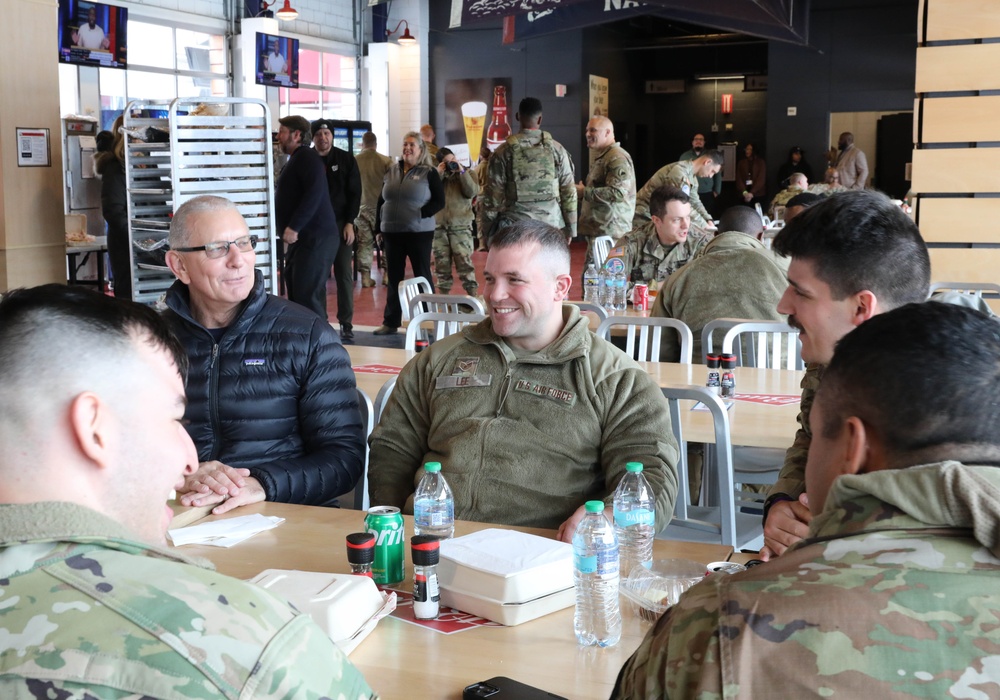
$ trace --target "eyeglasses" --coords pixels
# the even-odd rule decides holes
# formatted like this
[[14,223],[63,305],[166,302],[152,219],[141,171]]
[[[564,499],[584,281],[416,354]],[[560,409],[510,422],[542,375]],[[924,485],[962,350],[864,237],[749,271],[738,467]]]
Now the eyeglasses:
[[222,241],[212,242],[202,246],[174,248],[172,250],[179,252],[191,252],[204,251],[206,255],[209,259],[216,259],[224,257],[228,254],[229,247],[235,245],[239,252],[249,252],[254,250],[259,240],[258,236],[254,235],[248,235],[238,238],[233,241]]

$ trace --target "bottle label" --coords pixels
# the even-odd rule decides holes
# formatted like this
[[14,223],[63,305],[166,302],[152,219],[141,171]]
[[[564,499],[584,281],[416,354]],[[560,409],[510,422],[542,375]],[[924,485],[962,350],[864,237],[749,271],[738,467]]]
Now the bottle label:
[[440,598],[437,573],[428,576],[423,574],[414,574],[414,600],[418,602],[438,602]]
[[655,515],[654,511],[644,508],[640,508],[627,511],[622,511],[615,507],[614,512],[614,519],[616,526],[624,528],[635,525],[654,525],[655,521]]
[[578,572],[585,574],[608,574],[617,573],[619,569],[619,559],[617,547],[609,547],[607,548],[598,550],[591,555],[586,555],[574,554],[574,564]]
[[423,499],[416,502],[414,506],[414,518],[417,523],[424,527],[435,527],[451,525],[454,521],[454,507],[453,503],[441,504],[438,508],[438,502],[431,499]]

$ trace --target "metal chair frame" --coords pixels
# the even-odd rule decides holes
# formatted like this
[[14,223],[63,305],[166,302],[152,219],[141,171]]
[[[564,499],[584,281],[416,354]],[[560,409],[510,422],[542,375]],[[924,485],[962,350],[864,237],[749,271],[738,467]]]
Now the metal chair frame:
[[407,279],[405,279],[399,282],[397,291],[402,312],[403,321],[410,320],[410,299],[418,294],[432,294],[433,290],[431,283],[425,278],[421,276]]
[[480,322],[486,318],[485,314],[471,313],[455,313],[425,312],[417,315],[410,320],[407,326],[404,344],[405,350],[415,350],[418,336],[427,333],[423,327],[423,323],[433,323],[432,329],[434,339],[438,340],[458,332],[465,326]]
[[[679,482],[673,517],[668,525],[657,538],[718,543],[740,549],[758,549],[764,544],[760,514],[738,512],[734,479],[731,434],[728,412],[722,400],[713,392],[702,386],[684,385],[663,387],[662,392],[668,402],[673,433],[679,445],[680,461],[678,468]],[[711,458],[706,454],[704,466],[704,481],[714,477],[718,495],[718,506],[701,506],[688,503],[689,494],[686,459],[686,445],[683,438],[680,400],[700,401],[712,412],[715,436],[714,450]]]
[[591,242],[592,248],[592,256],[597,267],[603,266],[611,249],[615,243],[614,239],[611,236],[605,235],[594,237]]
[[480,299],[469,295],[451,294],[437,294],[419,293],[409,299],[408,319],[412,318],[421,313],[432,312],[455,313],[468,313],[471,308],[471,313],[486,314],[486,310],[483,303]]
[[680,340],[680,362],[689,365],[692,361],[693,335],[691,329],[683,322],[677,319],[660,317],[636,317],[612,315],[602,321],[595,332],[598,336],[610,341],[612,328],[616,326],[626,327],[626,353],[638,361],[658,362],[660,357],[660,349],[663,329],[670,329],[677,332]]

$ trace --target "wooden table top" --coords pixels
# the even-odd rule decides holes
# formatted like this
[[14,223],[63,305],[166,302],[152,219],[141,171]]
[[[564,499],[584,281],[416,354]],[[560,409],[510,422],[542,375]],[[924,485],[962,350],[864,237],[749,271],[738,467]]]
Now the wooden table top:
[[[576,700],[607,699],[622,665],[639,644],[649,625],[624,608],[622,641],[612,649],[580,648],[573,634],[573,607],[568,608],[514,627],[481,627],[446,635],[391,617],[385,618],[349,657],[364,674],[370,685],[386,700],[417,698],[460,699],[463,687],[496,676],[505,676]],[[182,546],[181,552],[211,560],[222,573],[246,579],[268,568],[349,573],[344,542],[347,533],[364,531],[363,511],[313,507],[267,502],[241,508],[220,518],[259,513],[287,518],[283,524],[228,549],[205,546]],[[679,557],[705,562],[726,560],[733,550],[727,546],[656,540],[653,553],[656,559]],[[456,535],[468,534],[492,525],[460,521],[456,523]],[[407,551],[407,579],[397,587],[412,592],[412,571]],[[527,528],[509,528],[551,537],[555,531]],[[406,541],[412,533],[412,517],[405,516]]]
[[[774,370],[740,367],[736,369],[737,394],[744,396],[745,400],[737,400],[729,412],[732,435],[734,445],[786,449],[792,443],[797,426],[796,418],[799,410],[800,384],[803,372],[790,370]],[[401,368],[415,353],[401,349],[346,345],[355,371],[358,385],[373,401],[386,380],[393,375],[393,368]],[[707,370],[705,365],[651,362],[641,364],[659,386],[695,384],[703,386]],[[682,410],[684,438],[693,442],[714,443],[713,421],[708,411]],[[692,402],[683,402],[689,409]]]

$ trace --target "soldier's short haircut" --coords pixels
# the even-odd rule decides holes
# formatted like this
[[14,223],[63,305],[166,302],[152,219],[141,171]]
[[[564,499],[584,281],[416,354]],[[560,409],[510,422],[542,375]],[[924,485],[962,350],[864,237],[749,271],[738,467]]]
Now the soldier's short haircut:
[[[541,221],[531,220],[522,220],[513,223],[501,229],[490,240],[490,250],[496,250],[535,243],[545,252],[556,256],[568,271],[570,263],[570,254],[565,234],[561,230]],[[561,273],[556,269],[556,275]]]
[[763,222],[760,215],[750,206],[738,205],[729,208],[723,214],[719,222],[718,232],[740,232],[755,237],[759,236],[764,229]]
[[677,201],[683,203],[690,203],[691,199],[690,196],[677,187],[670,185],[662,185],[656,189],[650,194],[649,205],[649,213],[663,219],[669,201]]
[[227,198],[211,195],[201,195],[187,201],[178,208],[171,219],[168,238],[170,248],[178,248],[190,246],[191,225],[189,220],[194,216],[210,212],[229,210],[237,210],[236,205]]
[[722,151],[713,149],[703,152],[699,158],[706,157],[710,158],[714,163],[721,166],[724,165],[724,155]]
[[915,223],[884,194],[869,190],[836,193],[806,209],[785,226],[774,239],[772,247],[778,254],[810,262],[817,277],[829,286],[834,299],[839,300],[868,289],[876,295],[880,308],[889,309],[909,303],[927,299],[930,280],[930,262],[926,245]]
[[367,131],[362,135],[362,145],[365,147],[375,147],[377,144],[377,137],[373,132]]
[[144,368],[129,372],[130,362],[138,362],[135,343],[142,342],[169,354],[182,377],[187,375],[188,355],[161,315],[146,305],[111,297],[76,286],[49,284],[31,288],[15,289],[5,294],[0,302],[0,387],[1,423],[16,433],[14,426],[38,430],[31,422],[51,418],[51,412],[65,410],[63,403],[86,391],[104,392],[106,401],[110,392],[126,391],[143,377]]
[[800,172],[796,172],[791,174],[788,179],[790,185],[798,186],[802,187],[802,183],[807,183],[808,179],[806,175]]
[[531,121],[541,116],[543,111],[542,104],[539,99],[532,97],[525,97],[519,102],[518,112],[519,118],[523,121]]
[[815,399],[821,407],[823,436],[836,438],[846,419],[854,415],[862,420],[896,456],[934,447],[1000,446],[1000,404],[993,392],[1000,383],[1000,326],[995,319],[969,308],[932,301],[905,305],[869,319],[844,336],[837,344]]

